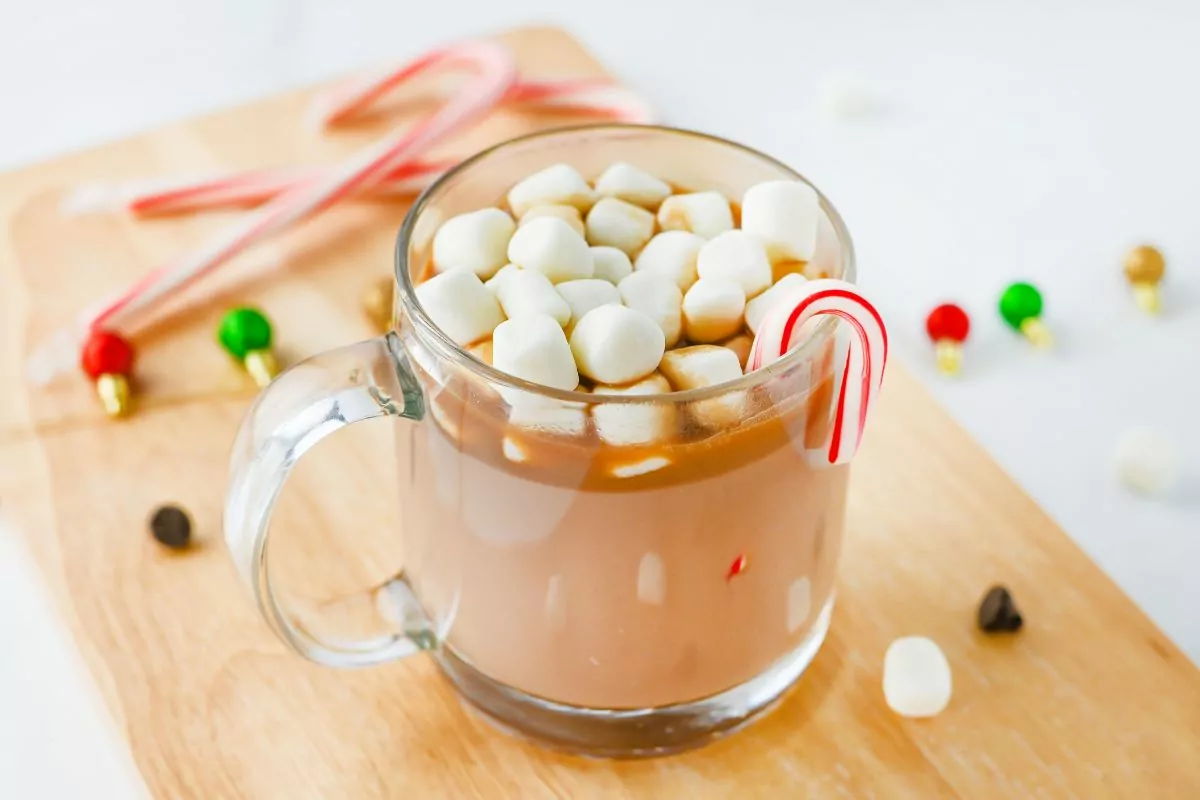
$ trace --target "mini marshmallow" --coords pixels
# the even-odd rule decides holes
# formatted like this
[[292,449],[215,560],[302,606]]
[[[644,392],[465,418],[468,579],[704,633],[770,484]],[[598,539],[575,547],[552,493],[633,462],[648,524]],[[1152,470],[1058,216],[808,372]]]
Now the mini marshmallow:
[[617,162],[608,167],[595,181],[595,189],[597,194],[604,197],[614,197],[647,208],[655,208],[671,194],[671,188],[667,183],[631,164],[624,162]]
[[563,327],[571,320],[571,308],[543,273],[530,270],[519,270],[506,276],[503,282],[498,285],[495,295],[508,319],[537,315],[546,315],[555,319]]
[[[667,352],[661,361],[660,370],[675,390],[680,391],[710,387],[740,378],[743,373],[736,354],[727,348],[709,345],[698,345]],[[688,410],[696,421],[707,428],[720,428],[735,425],[740,422],[745,412],[746,400],[744,392],[736,391],[712,398],[690,403]]]
[[781,299],[788,290],[804,284],[807,280],[801,275],[793,273],[786,275],[769,289],[746,303],[745,318],[747,327],[756,334],[760,324],[774,303]]
[[698,254],[705,241],[701,236],[685,231],[665,231],[653,237],[637,256],[635,263],[635,271],[653,272],[663,275],[673,281],[681,291],[686,292],[697,279],[696,265]]
[[590,248],[593,257],[594,267],[594,278],[604,280],[616,285],[625,277],[632,273],[633,269],[632,263],[628,255],[615,247],[601,246],[595,246]]
[[762,241],[772,262],[782,260],[810,261],[815,251],[820,215],[819,199],[815,190],[809,185],[799,181],[776,180],[757,184],[746,191],[742,203],[742,230],[755,235]]
[[753,343],[753,337],[747,334],[742,333],[722,343],[722,346],[733,351],[737,356],[744,372]]
[[467,345],[487,337],[504,321],[504,315],[495,297],[486,288],[474,272],[460,268],[437,274],[416,287],[416,296],[434,324],[459,345]]
[[676,230],[689,231],[707,239],[712,238],[723,232],[733,229],[733,217],[728,199],[718,190],[694,193],[675,195],[664,200],[658,211],[657,218],[661,229],[665,231]]
[[511,434],[506,434],[502,440],[502,452],[507,459],[515,463],[524,463],[528,461],[530,456],[528,451],[523,443],[516,437]]
[[733,280],[701,277],[688,291],[683,300],[682,309],[688,340],[695,343],[707,343],[716,342],[736,334],[743,326],[746,301],[742,286]]
[[572,390],[579,384],[579,377],[571,351],[561,326],[554,318],[547,315],[531,315],[508,320],[496,327],[493,336],[493,367],[505,373],[538,384],[564,390]]
[[600,306],[612,304],[618,305],[622,302],[618,288],[606,281],[593,278],[565,282],[558,284],[555,288],[569,308],[569,319],[566,327],[571,330],[576,323],[591,310]]
[[509,214],[497,208],[485,208],[458,215],[449,219],[439,227],[433,239],[432,252],[435,268],[439,273],[453,269],[466,269],[485,279],[490,277],[506,263],[505,252],[516,226]]
[[520,271],[520,268],[511,263],[504,266],[499,270],[488,280],[484,284],[487,289],[495,295],[501,282],[506,276]]
[[699,252],[697,258],[697,273],[700,278],[714,278],[730,280],[739,283],[746,299],[753,298],[770,287],[773,280],[772,268],[762,243],[753,235],[740,230],[732,230],[721,234],[706,242]]
[[556,217],[566,222],[581,236],[585,236],[585,228],[582,216],[578,208],[568,205],[540,205],[532,208],[520,217],[518,227],[534,219],[545,217]]
[[[583,436],[587,430],[587,409],[581,404],[552,399],[510,390],[506,393],[509,397],[510,404],[509,423],[528,430],[565,436]],[[580,391],[578,385],[575,390]]]
[[587,214],[586,223],[586,237],[589,245],[614,247],[628,254],[632,254],[641,250],[654,234],[655,218],[651,212],[625,201],[613,198],[603,198],[597,202]]
[[595,198],[594,192],[577,170],[566,164],[556,164],[530,175],[512,187],[507,196],[508,204],[514,215],[522,217],[535,206],[544,205],[567,205],[574,206],[582,212],[590,208]]
[[648,315],[619,305],[604,305],[589,311],[574,327],[570,340],[570,345],[580,372],[597,382],[614,385],[627,384],[645,377],[655,370],[665,351],[665,339],[662,329]]
[[511,262],[523,269],[541,272],[553,283],[576,279],[592,277],[594,269],[591,253],[586,242],[564,221],[555,217],[539,217],[521,226],[512,237],[508,246],[508,256]]
[[615,478],[626,478],[639,476],[665,468],[671,464],[670,459],[664,456],[650,456],[631,463],[612,466],[611,473]]
[[683,325],[681,308],[683,300],[683,294],[675,284],[666,276],[653,272],[638,271],[622,280],[618,286],[621,298],[625,306],[642,312],[655,321],[663,331],[666,347],[670,348],[677,344],[682,334]]
[[952,675],[948,660],[936,643],[926,637],[910,636],[896,639],[889,646],[885,654],[883,668],[883,692],[888,706],[899,715],[910,718],[923,718],[935,716],[946,708],[952,696]]
[[1178,480],[1180,470],[1178,450],[1172,440],[1161,432],[1152,429],[1134,428],[1124,433],[1118,442],[1115,454],[1114,464],[1118,478],[1130,488],[1148,495],[1163,494],[1169,491]]
[[[676,430],[676,409],[673,403],[651,402],[640,404],[606,404],[599,402],[592,407],[592,416],[598,434],[602,440],[613,445],[639,445],[666,440]],[[611,386],[597,384],[592,391],[597,395],[665,395],[672,391],[670,384],[661,374],[655,373],[629,386]]]

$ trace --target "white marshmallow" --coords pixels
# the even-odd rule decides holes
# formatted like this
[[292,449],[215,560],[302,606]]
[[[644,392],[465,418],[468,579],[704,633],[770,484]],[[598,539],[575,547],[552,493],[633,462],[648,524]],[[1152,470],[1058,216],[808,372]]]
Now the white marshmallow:
[[487,289],[495,295],[501,282],[506,276],[520,271],[520,268],[511,263],[504,266],[499,270],[488,280],[484,284]]
[[733,216],[728,199],[718,190],[676,195],[665,199],[659,209],[657,219],[663,231],[676,230],[690,231],[705,238],[712,238],[723,232],[733,229]]
[[742,203],[742,230],[758,237],[765,245],[768,256],[772,261],[789,260],[810,261],[815,251],[820,215],[820,207],[817,193],[811,186],[799,181],[776,180],[757,184],[746,191]]
[[643,313],[617,305],[604,305],[589,311],[575,326],[570,339],[571,348],[580,372],[597,382],[616,385],[631,383],[653,372],[662,358],[665,350],[665,338],[661,329],[652,319]]
[[651,212],[625,201],[613,198],[603,198],[596,203],[588,213],[586,221],[586,235],[589,245],[615,247],[629,255],[640,251],[654,234],[655,217]]
[[595,198],[594,192],[577,170],[566,164],[556,164],[530,175],[512,187],[507,196],[509,207],[517,217],[522,217],[533,207],[541,205],[571,205],[583,212],[590,208]]
[[614,197],[647,208],[655,208],[671,194],[671,188],[667,183],[631,164],[624,162],[618,162],[609,166],[595,181],[595,188],[598,195],[606,197]]
[[583,436],[587,429],[587,411],[583,405],[533,396],[525,393],[519,393],[512,400],[509,416],[510,423],[522,428],[564,436]]
[[745,319],[747,327],[756,334],[758,329],[766,315],[774,303],[778,302],[788,290],[806,283],[806,279],[802,275],[795,273],[789,273],[782,278],[768,290],[747,302],[745,310]]
[[[651,402],[640,404],[607,404],[599,402],[592,406],[592,416],[598,434],[603,441],[616,446],[646,444],[667,439],[676,430],[676,409],[673,403]],[[597,395],[638,395],[653,396],[669,394],[672,390],[669,382],[661,374],[655,373],[642,380],[628,386],[608,386],[597,383],[592,392]]]
[[516,463],[524,463],[529,460],[530,455],[524,444],[516,437],[511,434],[506,434],[502,440],[502,452],[507,459]]
[[[736,354],[727,348],[709,345],[698,345],[667,352],[661,361],[660,370],[675,390],[680,391],[710,387],[740,378],[743,373]],[[691,403],[687,409],[696,421],[707,428],[719,428],[733,426],[740,422],[746,411],[746,399],[743,391],[733,391],[715,397]]]
[[770,287],[773,279],[772,267],[762,244],[754,235],[738,230],[732,230],[721,234],[708,241],[700,250],[697,257],[697,273],[700,278],[717,278],[735,281],[741,285],[745,298],[753,298]]
[[540,205],[532,208],[521,217],[518,223],[519,227],[534,219],[545,217],[556,217],[566,222],[581,236],[585,236],[585,226],[579,209],[568,205]]
[[1152,495],[1165,493],[1171,489],[1178,479],[1180,470],[1178,450],[1170,438],[1159,432],[1151,429],[1135,428],[1124,433],[1118,442],[1114,460],[1118,478],[1129,487],[1139,492]]
[[697,279],[696,263],[698,254],[705,241],[701,236],[685,231],[665,231],[653,237],[637,256],[635,263],[635,271],[653,272],[663,275],[673,281],[681,291],[686,292]]
[[516,226],[509,214],[497,208],[485,208],[458,215],[449,219],[439,227],[433,239],[432,252],[435,268],[439,273],[453,269],[466,269],[485,279],[490,277],[506,263],[505,253]]
[[732,351],[737,355],[743,371],[744,371],[753,343],[753,337],[747,334],[742,333],[722,343],[722,346]]
[[624,305],[645,314],[655,321],[663,331],[667,349],[676,345],[681,337],[683,328],[681,311],[683,295],[677,286],[666,276],[653,272],[638,271],[632,274],[621,281],[618,287]]
[[707,343],[716,342],[736,334],[743,326],[743,316],[746,302],[742,286],[733,280],[701,277],[688,291],[683,300],[682,309],[688,340],[695,343]]
[[883,690],[888,706],[899,715],[911,718],[922,718],[935,716],[947,707],[952,695],[952,678],[950,666],[944,654],[935,642],[925,637],[910,636],[896,639],[889,646],[885,655],[883,669]]
[[563,282],[555,287],[569,308],[568,330],[572,329],[575,324],[592,309],[604,305],[615,304],[619,305],[621,301],[620,294],[616,287],[606,281],[594,278]]
[[599,246],[590,247],[593,256],[594,268],[594,278],[604,280],[616,285],[625,277],[632,273],[633,269],[632,263],[628,255],[615,247]]
[[539,217],[520,227],[512,237],[508,246],[508,256],[511,262],[523,269],[541,272],[553,283],[582,278],[591,278],[594,268],[591,253],[585,240],[581,237],[564,221],[555,217]]
[[495,297],[486,288],[474,272],[459,268],[438,274],[416,287],[417,298],[432,321],[448,336],[459,345],[467,345],[485,338],[504,321],[504,315]]
[[554,318],[547,315],[531,315],[508,320],[496,327],[493,336],[493,366],[504,373],[538,384],[564,390],[572,390],[579,384],[579,377],[571,351],[561,326]]
[[524,316],[546,315],[555,319],[561,326],[565,326],[571,319],[571,310],[567,303],[544,274],[530,270],[519,270],[506,276],[496,289],[495,295],[509,321]]
[[618,478],[626,478],[639,476],[665,468],[671,464],[671,460],[664,456],[649,456],[640,460],[627,464],[614,465],[611,469],[611,474]]

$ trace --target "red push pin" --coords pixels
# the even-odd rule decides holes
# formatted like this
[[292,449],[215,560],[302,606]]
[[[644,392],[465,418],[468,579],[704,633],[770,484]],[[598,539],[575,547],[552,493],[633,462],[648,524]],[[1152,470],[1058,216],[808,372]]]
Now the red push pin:
[[132,370],[135,352],[127,340],[111,331],[93,330],[83,347],[81,357],[81,368],[95,383],[96,390],[106,413],[113,417],[122,416],[130,409],[130,391],[128,377]]
[[959,372],[962,355],[962,344],[967,338],[970,326],[969,315],[959,306],[952,303],[945,303],[934,308],[929,314],[926,321],[926,329],[929,336],[935,344],[937,365],[945,375],[954,375]]

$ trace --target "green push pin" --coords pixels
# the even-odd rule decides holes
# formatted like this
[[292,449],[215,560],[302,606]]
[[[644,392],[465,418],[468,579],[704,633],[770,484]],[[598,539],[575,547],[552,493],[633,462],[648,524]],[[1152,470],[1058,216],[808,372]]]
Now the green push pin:
[[1043,300],[1040,291],[1030,283],[1016,282],[1006,288],[999,300],[999,313],[1008,324],[1027,338],[1034,346],[1042,348],[1049,347],[1052,343],[1052,335],[1041,319]]
[[272,332],[271,324],[261,312],[253,308],[233,308],[225,314],[219,326],[217,338],[223,348],[242,363],[259,387],[266,387],[279,371],[277,362],[271,350]]

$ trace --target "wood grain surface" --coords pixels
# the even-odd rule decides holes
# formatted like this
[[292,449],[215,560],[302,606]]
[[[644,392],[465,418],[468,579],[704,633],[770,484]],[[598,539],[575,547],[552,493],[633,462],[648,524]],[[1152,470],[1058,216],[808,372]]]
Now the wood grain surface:
[[[499,733],[464,707],[425,658],[355,673],[326,670],[286,653],[257,617],[222,550],[219,528],[229,446],[253,390],[211,342],[216,321],[229,298],[256,302],[276,320],[284,358],[297,358],[367,335],[356,298],[369,281],[386,273],[403,206],[372,203],[346,207],[249,255],[216,297],[190,298],[186,312],[142,335],[138,415],[117,424],[103,420],[84,384],[73,376],[42,390],[25,386],[20,369],[32,345],[84,306],[223,223],[221,216],[138,223],[116,216],[63,220],[57,209],[62,186],[88,180],[335,158],[375,134],[369,129],[318,141],[299,126],[304,92],[164,129],[0,178],[0,209],[10,226],[0,257],[3,298],[0,418],[0,508],[21,531],[153,795],[166,798],[977,798],[1192,798],[1200,795],[1200,673],[935,404],[899,364],[892,368],[851,484],[847,541],[832,632],[810,671],[775,713],[739,734],[694,753],[647,762],[598,762],[556,755]],[[278,524],[290,557],[284,573],[319,593],[343,590],[391,575],[399,563],[389,424],[379,419],[338,435],[300,464],[281,501]],[[892,638],[925,634],[941,643],[954,669],[955,697],[946,712],[933,720],[905,721],[887,711],[880,688],[882,656]],[[528,75],[602,75],[601,67],[563,32],[538,28],[506,34]],[[146,534],[146,515],[164,501],[180,502],[194,514],[201,546],[186,556],[166,554]],[[1028,621],[1019,636],[991,638],[973,629],[975,603],[996,580],[1010,585]],[[555,120],[501,111],[447,150],[458,154]]]

